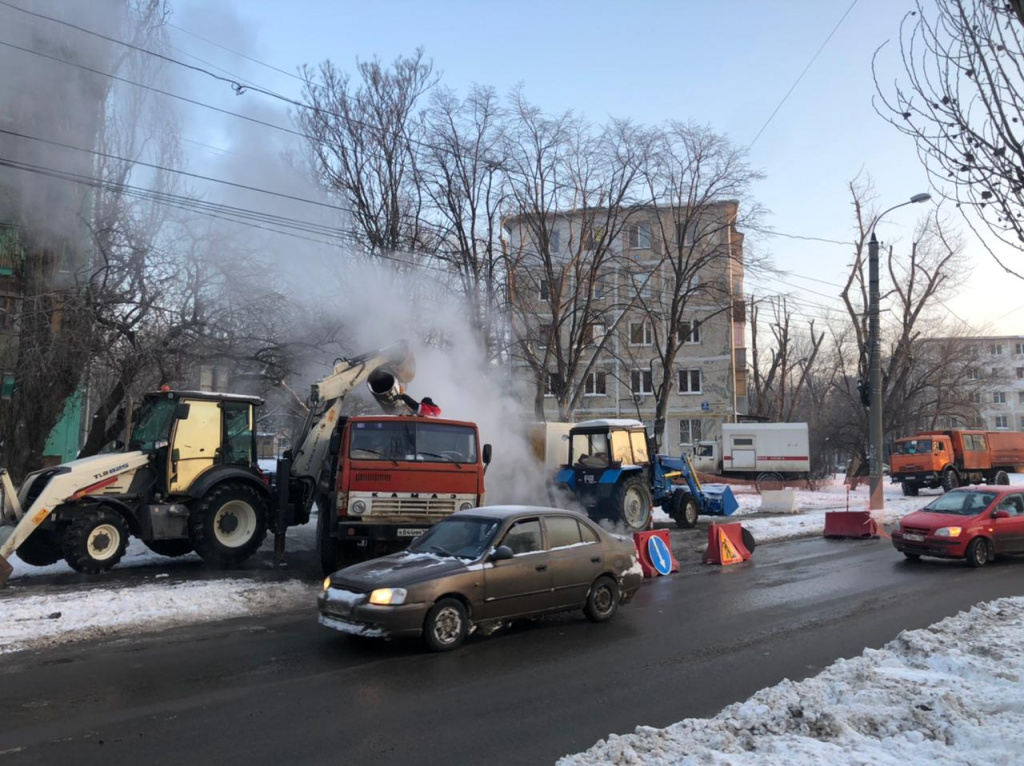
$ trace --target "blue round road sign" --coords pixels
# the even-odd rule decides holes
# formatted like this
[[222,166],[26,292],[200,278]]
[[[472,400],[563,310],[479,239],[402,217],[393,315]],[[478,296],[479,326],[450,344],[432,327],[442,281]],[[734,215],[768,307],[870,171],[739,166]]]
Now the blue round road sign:
[[648,553],[651,561],[656,571],[661,575],[667,575],[671,573],[672,567],[672,557],[665,542],[659,536],[653,535],[648,540]]

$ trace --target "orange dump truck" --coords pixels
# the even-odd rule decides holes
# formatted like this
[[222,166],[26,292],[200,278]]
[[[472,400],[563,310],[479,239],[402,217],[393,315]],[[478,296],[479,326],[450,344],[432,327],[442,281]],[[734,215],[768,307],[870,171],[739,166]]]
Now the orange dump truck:
[[904,495],[916,496],[921,487],[932,488],[942,487],[946,492],[961,485],[985,482],[992,484],[1009,484],[1008,474],[1024,467],[1024,433],[1004,431],[947,430],[943,431],[926,431],[917,435],[897,440],[890,457],[891,481],[901,483]]

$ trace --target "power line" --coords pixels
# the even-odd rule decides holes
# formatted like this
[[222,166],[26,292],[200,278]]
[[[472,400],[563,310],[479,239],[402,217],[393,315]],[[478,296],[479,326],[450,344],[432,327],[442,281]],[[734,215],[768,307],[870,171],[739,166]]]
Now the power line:
[[217,48],[233,54],[271,70],[295,79],[301,82],[305,82],[303,78],[293,73],[252,57],[206,38],[172,23],[168,22],[168,26]]
[[757,133],[754,138],[747,147],[748,151],[754,145],[798,85],[850,13],[856,5],[859,0],[853,0],[850,5],[831,31],[779,103]]

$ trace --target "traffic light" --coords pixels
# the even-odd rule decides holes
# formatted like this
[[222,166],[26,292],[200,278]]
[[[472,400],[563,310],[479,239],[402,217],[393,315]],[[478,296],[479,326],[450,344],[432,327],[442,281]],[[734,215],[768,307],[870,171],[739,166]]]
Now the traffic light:
[[871,395],[869,382],[862,379],[858,379],[857,386],[861,402],[864,407],[869,407]]

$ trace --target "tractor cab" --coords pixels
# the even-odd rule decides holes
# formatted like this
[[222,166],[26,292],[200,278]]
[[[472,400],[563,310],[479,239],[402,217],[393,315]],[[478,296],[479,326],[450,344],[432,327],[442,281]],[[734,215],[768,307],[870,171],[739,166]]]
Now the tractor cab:
[[160,391],[147,395],[133,417],[133,426],[128,447],[152,455],[157,474],[157,483],[170,495],[188,494],[193,482],[213,466],[228,466],[256,470],[255,408],[264,402],[258,397],[195,391]]

